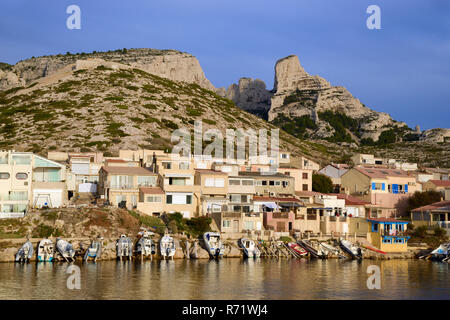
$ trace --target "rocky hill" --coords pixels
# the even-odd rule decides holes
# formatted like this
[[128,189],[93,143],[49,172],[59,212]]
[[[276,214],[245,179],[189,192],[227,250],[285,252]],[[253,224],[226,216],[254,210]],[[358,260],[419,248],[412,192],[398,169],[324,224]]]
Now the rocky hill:
[[[156,148],[171,148],[171,133],[178,128],[193,129],[194,121],[202,119],[204,129],[217,128],[225,134],[226,128],[252,128],[256,130],[264,128],[268,130],[276,127],[256,116],[239,109],[232,101],[221,97],[195,83],[182,81],[173,81],[145,71],[132,65],[118,63],[97,58],[77,59],[72,65],[65,63],[44,77],[28,74],[25,86],[16,87],[0,92],[0,149],[12,148],[21,151],[31,151],[45,155],[48,150],[82,151],[95,150],[103,151],[107,155],[116,155],[119,149]],[[323,153],[321,145],[314,145],[281,132],[281,148],[291,150],[295,154],[313,157],[318,161],[329,161],[334,152],[335,157],[341,152],[336,148],[329,148],[330,152]]]
[[275,66],[275,78],[273,90],[267,90],[264,81],[245,78],[240,79],[238,85],[234,84],[221,93],[236,103],[240,108],[260,116],[300,138],[324,139],[333,142],[353,142],[364,145],[372,145],[378,142],[382,144],[386,142],[393,143],[401,141],[418,141],[443,142],[448,136],[448,129],[435,129],[422,133],[407,127],[406,123],[393,120],[389,114],[375,111],[367,107],[357,99],[345,88],[341,86],[333,86],[327,81],[319,76],[308,74],[301,65],[297,56],[291,55],[278,61]]

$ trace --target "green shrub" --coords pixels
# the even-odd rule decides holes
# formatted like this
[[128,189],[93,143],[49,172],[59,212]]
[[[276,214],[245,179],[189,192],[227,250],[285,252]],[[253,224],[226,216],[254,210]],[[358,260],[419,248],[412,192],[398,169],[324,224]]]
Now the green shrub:
[[425,226],[421,226],[417,227],[414,231],[413,235],[416,237],[420,238],[424,238],[427,234],[427,227]]
[[143,215],[136,213],[138,212],[132,211],[128,211],[130,215],[131,215],[137,219],[138,219],[141,224],[154,229],[155,231],[156,232],[160,234],[164,234],[166,226],[163,221],[159,218],[151,216]]
[[186,220],[186,224],[189,228],[189,233],[190,233],[195,236],[199,236],[204,234],[206,232],[211,231],[210,225],[212,221],[212,219],[208,217],[198,217],[196,218],[192,218],[188,220]]
[[37,228],[33,230],[32,237],[45,238],[47,238],[51,236],[57,237],[62,235],[61,231],[58,229],[47,225],[41,224],[40,224],[36,227]]

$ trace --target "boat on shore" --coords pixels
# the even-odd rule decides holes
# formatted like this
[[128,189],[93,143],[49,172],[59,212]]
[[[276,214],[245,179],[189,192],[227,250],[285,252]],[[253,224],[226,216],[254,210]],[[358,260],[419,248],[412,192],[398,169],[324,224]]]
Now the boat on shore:
[[152,255],[156,253],[155,246],[153,241],[151,237],[154,233],[146,230],[138,232],[138,242],[137,240],[135,251],[137,256],[142,260],[148,257],[152,260]]
[[315,246],[311,241],[305,240],[299,240],[297,243],[310,254],[311,257],[322,259],[326,259],[328,255],[328,251],[324,250],[324,248],[319,245]]
[[60,238],[56,238],[56,249],[59,254],[66,262],[71,262],[75,261],[75,251],[72,244]]
[[87,249],[84,256],[84,261],[89,261],[89,259],[92,259],[94,262],[101,257],[102,251],[102,242],[103,238],[102,237],[98,237],[96,240],[92,240],[91,244],[90,245]]
[[118,240],[117,239],[116,248],[116,254],[120,261],[124,258],[131,260],[132,256],[133,247],[132,242],[130,238],[123,234],[122,234]]
[[203,238],[205,245],[206,249],[208,252],[211,258],[219,258],[223,256],[225,249],[223,244],[221,240],[220,233],[216,232],[208,232],[204,233]]
[[37,261],[40,262],[52,262],[54,259],[54,246],[53,242],[49,239],[45,238],[40,241],[38,245],[37,256]]
[[164,260],[167,258],[173,260],[176,251],[176,247],[174,239],[170,236],[166,234],[160,240],[160,249],[161,255]]
[[259,258],[261,253],[256,244],[252,239],[245,238],[241,238],[239,241],[239,246],[243,249],[244,257],[245,258]]
[[340,239],[340,240],[339,244],[343,251],[350,255],[352,259],[362,259],[362,253],[361,248],[349,241],[348,240]]
[[294,252],[300,256],[306,256],[308,253],[308,251],[306,250],[297,243],[293,242],[287,244],[290,249],[294,251]]
[[431,259],[438,261],[447,261],[450,254],[450,243],[444,243],[430,253],[431,257]]
[[16,254],[15,259],[16,262],[29,262],[33,255],[34,251],[32,243],[28,240],[27,240],[18,251]]

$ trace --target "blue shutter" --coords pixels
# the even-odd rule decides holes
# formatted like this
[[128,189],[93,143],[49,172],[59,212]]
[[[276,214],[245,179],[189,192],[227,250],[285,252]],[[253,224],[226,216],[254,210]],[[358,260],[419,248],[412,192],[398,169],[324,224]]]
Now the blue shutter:
[[404,187],[405,193],[408,193],[408,184],[405,184],[405,189]]
[[376,183],[372,183],[372,190],[375,190],[376,188]]
[[382,183],[382,189],[384,192],[385,188],[385,183]]
[[398,184],[394,184],[393,183],[392,188],[394,194],[398,194]]

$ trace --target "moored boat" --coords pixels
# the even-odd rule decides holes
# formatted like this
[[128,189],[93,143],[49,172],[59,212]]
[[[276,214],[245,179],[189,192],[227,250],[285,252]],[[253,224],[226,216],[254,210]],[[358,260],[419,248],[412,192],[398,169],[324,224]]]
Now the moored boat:
[[151,237],[154,233],[145,230],[138,233],[138,240],[136,244],[136,248],[135,250],[138,257],[142,260],[147,257],[151,257],[149,258],[152,259],[152,255],[155,254],[155,246],[153,241]]
[[297,243],[308,252],[309,252],[311,257],[323,259],[327,258],[328,254],[328,251],[325,250],[319,246],[316,245],[316,246],[311,242],[307,240],[301,240],[297,242]]
[[84,261],[89,261],[87,260],[92,259],[94,262],[101,257],[102,251],[102,242],[103,238],[102,237],[98,237],[97,239],[92,241],[90,245],[87,249],[84,256]]
[[28,261],[32,258],[34,250],[33,247],[32,243],[28,240],[27,240],[18,251],[16,254],[15,259],[16,262],[30,262]]
[[161,255],[164,260],[167,258],[170,259],[171,257],[172,261],[176,251],[176,247],[174,239],[170,236],[166,234],[160,240],[160,249]]
[[257,246],[255,242],[251,239],[245,238],[243,238],[239,240],[239,246],[243,249],[244,257],[247,258],[259,258],[260,256],[260,251]]
[[123,234],[122,234],[118,240],[117,239],[116,248],[116,254],[120,261],[124,258],[131,260],[133,248],[132,242],[130,238]]
[[219,258],[223,256],[225,249],[223,244],[221,240],[220,233],[216,232],[205,232],[203,236],[203,241],[204,239],[205,246],[211,258]]
[[340,240],[339,244],[343,251],[350,255],[352,258],[353,259],[362,259],[362,252],[360,248],[356,245],[349,241],[348,240],[340,239]]
[[442,261],[446,259],[450,254],[450,243],[444,243],[430,253],[432,259],[435,260]]
[[306,250],[298,244],[294,242],[290,242],[292,243],[288,243],[288,247],[292,250],[297,254],[301,256],[306,256],[308,253],[308,251]]
[[68,262],[72,262],[75,261],[75,251],[72,244],[60,238],[56,238],[56,248],[57,252],[61,255],[64,260]]
[[54,246],[53,242],[49,239],[45,238],[40,241],[38,245],[37,254],[37,261],[40,262],[52,262],[54,258]]

